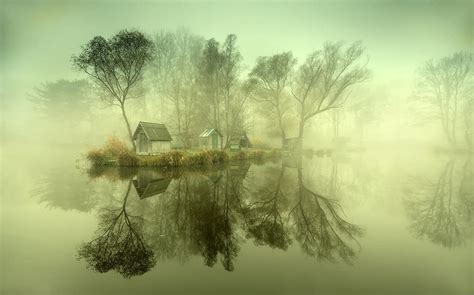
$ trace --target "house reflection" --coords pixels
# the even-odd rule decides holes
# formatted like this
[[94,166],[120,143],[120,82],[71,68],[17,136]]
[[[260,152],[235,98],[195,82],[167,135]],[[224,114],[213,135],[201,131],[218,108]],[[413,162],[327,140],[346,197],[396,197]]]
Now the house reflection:
[[165,192],[168,188],[171,182],[171,178],[167,178],[165,177],[155,170],[139,170],[137,176],[133,180],[133,184],[140,199],[143,199],[161,194]]

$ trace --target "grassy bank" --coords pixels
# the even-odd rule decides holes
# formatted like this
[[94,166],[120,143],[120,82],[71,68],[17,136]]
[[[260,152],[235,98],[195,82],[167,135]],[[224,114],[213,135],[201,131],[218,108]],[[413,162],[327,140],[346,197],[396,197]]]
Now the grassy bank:
[[167,168],[176,167],[190,167],[202,165],[215,165],[234,161],[253,160],[261,160],[280,157],[281,153],[279,150],[259,150],[253,149],[237,151],[219,150],[206,150],[172,151],[161,153],[157,155],[138,155],[128,149],[122,142],[114,140],[109,140],[102,149],[95,149],[88,152],[86,157],[93,166],[107,166],[130,167],[163,167]]

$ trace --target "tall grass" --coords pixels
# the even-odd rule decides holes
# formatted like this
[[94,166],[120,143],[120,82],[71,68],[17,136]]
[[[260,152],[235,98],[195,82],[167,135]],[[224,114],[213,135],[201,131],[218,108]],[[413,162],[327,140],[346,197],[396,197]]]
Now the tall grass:
[[117,163],[119,166],[128,167],[134,167],[138,166],[139,162],[139,158],[137,157],[135,153],[132,152],[127,150],[128,151],[123,151],[119,154],[117,159]]
[[157,155],[145,156],[139,156],[127,148],[126,144],[115,138],[108,140],[102,149],[94,149],[88,152],[87,158],[93,165],[97,166],[116,165],[122,167],[136,167],[140,166],[147,167],[163,167],[167,168],[201,166],[210,166],[225,163],[230,161],[261,160],[268,158],[272,158],[280,156],[280,152],[276,150],[268,151],[263,151],[259,150],[253,151],[245,151],[231,152],[223,150],[202,150],[194,152],[171,151],[162,153]]
[[98,149],[92,149],[86,154],[86,158],[93,164],[91,165],[99,166],[112,165],[117,161],[120,166],[138,166],[138,159],[135,154],[135,153],[130,150],[127,145],[124,141],[114,136],[109,138],[105,143],[103,147]]

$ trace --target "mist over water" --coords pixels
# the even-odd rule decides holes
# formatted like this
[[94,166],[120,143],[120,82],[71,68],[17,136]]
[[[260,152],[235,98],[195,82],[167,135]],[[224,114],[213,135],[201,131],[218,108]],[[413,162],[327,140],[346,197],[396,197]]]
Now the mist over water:
[[[230,166],[188,170],[160,170],[145,168],[108,168],[92,170],[75,168],[77,151],[60,150],[61,161],[36,160],[34,165],[29,161],[19,161],[4,166],[11,176],[3,188],[4,196],[2,203],[2,268],[9,271],[2,272],[3,291],[26,290],[23,281],[28,280],[34,293],[73,294],[77,291],[94,294],[163,291],[172,290],[176,293],[201,292],[210,293],[231,292],[306,293],[319,290],[324,293],[377,293],[384,289],[395,294],[408,291],[414,294],[440,293],[468,294],[472,288],[470,281],[472,274],[472,165],[467,158],[421,153],[370,153],[342,154],[329,157],[304,158],[302,163],[278,160],[262,163],[237,163]],[[106,265],[100,264],[96,239],[111,233],[106,231],[118,215],[123,234],[134,241],[132,248],[114,244],[113,239],[99,240],[115,250],[108,254],[121,253],[120,260],[110,259]],[[14,159],[16,151],[6,149],[6,155]],[[41,269],[44,273],[40,278],[36,275]],[[125,224],[126,215],[132,223]],[[140,255],[140,251],[154,255]],[[34,159],[40,154],[32,153]]]
[[[474,112],[473,9],[471,1],[384,1],[222,2],[140,2],[2,1],[0,5],[0,158],[1,197],[0,204],[0,294],[473,294],[474,162],[472,155]],[[193,153],[197,136],[206,128],[218,126],[226,143],[235,134],[247,134],[255,150],[290,149],[292,139],[302,143],[300,152],[284,151],[282,157],[228,162],[224,164],[171,169],[144,167],[92,167],[86,158],[88,151],[101,148],[111,138],[132,147],[127,121],[133,134],[140,121],[166,124],[170,134],[185,134],[187,149]],[[140,83],[134,84],[125,103],[126,123],[119,102],[78,66],[83,48],[97,35],[111,41],[122,30],[142,33],[153,46],[153,56],[142,72]],[[321,79],[312,87],[309,77],[319,66],[329,73],[331,52],[338,57],[336,70],[344,60],[354,60],[340,80]],[[266,81],[278,75],[267,68],[290,69],[281,92]],[[332,97],[337,103],[322,111]],[[336,85],[323,96],[331,80]],[[314,111],[318,113],[306,120],[300,119]],[[345,89],[344,81],[355,82]]]

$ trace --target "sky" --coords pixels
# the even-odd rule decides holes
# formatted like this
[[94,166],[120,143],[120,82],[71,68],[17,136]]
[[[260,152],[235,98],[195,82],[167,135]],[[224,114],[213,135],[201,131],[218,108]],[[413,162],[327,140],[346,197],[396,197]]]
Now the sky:
[[[310,53],[329,41],[343,41],[348,43],[361,40],[365,46],[372,75],[371,83],[407,87],[412,82],[417,68],[426,60],[445,56],[461,50],[473,51],[474,1],[351,1],[347,0],[331,1],[148,1],[16,1],[0,0],[0,90],[3,118],[16,117],[26,104],[28,93],[42,82],[85,77],[72,68],[70,61],[71,55],[78,53],[81,46],[97,34],[108,38],[122,29],[138,29],[150,35],[161,30],[174,30],[182,26],[206,38],[214,38],[222,42],[229,33],[237,34],[239,46],[247,68],[251,68],[258,56],[264,56],[291,50],[300,62]],[[23,113],[24,119],[28,117],[27,113]]]

